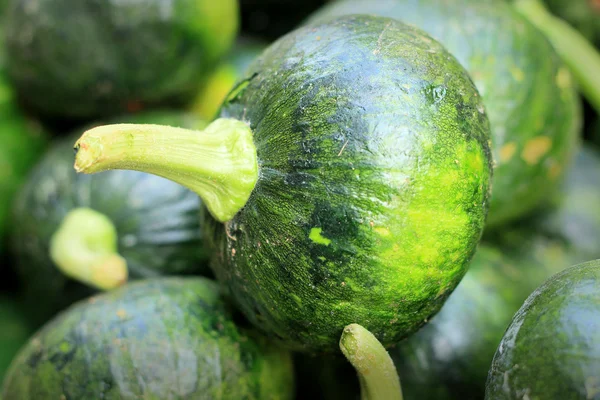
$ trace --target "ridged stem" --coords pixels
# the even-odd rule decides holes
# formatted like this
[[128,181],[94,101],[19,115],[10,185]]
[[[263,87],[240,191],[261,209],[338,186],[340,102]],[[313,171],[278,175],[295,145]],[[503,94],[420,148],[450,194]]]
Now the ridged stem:
[[117,124],[95,127],[85,132],[75,144],[75,168],[77,172],[91,174],[113,169],[135,170],[160,176],[180,184],[197,193],[213,216],[222,223],[230,220],[248,201],[258,178],[258,167],[256,150],[250,128],[243,122],[233,119],[217,119],[201,131],[192,130],[162,125],[140,124]]
[[340,348],[347,359],[354,367],[358,374],[361,390],[361,400],[402,400],[402,394],[399,377],[394,364],[386,349],[382,345],[373,334],[359,324],[350,324],[344,328],[343,332],[340,339]]
[[514,6],[519,12],[544,33],[575,78],[578,83],[580,92],[600,114],[600,53],[580,32],[561,19],[551,14],[540,0],[514,0]]
[[66,276],[92,287],[102,290],[109,290],[122,285],[128,280],[127,262],[117,253],[118,241],[116,229],[110,219],[97,211],[87,208],[75,208],[68,213],[50,240],[50,257],[60,271]]

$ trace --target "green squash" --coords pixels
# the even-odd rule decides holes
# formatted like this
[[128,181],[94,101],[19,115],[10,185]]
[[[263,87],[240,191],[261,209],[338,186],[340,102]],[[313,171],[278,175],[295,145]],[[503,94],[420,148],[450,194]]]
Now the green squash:
[[211,269],[251,323],[288,347],[300,351],[339,352],[338,341],[345,325],[359,323],[387,347],[418,330],[432,314],[436,313],[464,275],[484,228],[490,189],[491,164],[489,123],[479,94],[464,68],[437,42],[422,31],[386,17],[354,16],[295,30],[269,46],[248,68],[246,76],[231,92],[221,110],[220,116],[202,132],[183,131],[166,126],[108,125],[87,131],[76,144],[76,170],[88,174],[112,168],[137,169],[159,174],[190,187],[202,196],[205,207],[202,225],[211,254]]
[[327,5],[308,19],[308,23],[325,20],[337,16],[354,13],[365,13],[392,17],[421,28],[441,43],[465,66],[482,96],[490,120],[492,132],[492,149],[495,162],[492,196],[487,224],[490,230],[531,213],[551,195],[573,154],[580,134],[582,114],[580,101],[569,71],[542,33],[507,4],[498,2],[493,4],[470,0],[339,0]]
[[81,119],[119,114],[159,105],[171,104],[180,106],[192,100],[204,77],[230,47],[238,30],[238,2],[234,0],[213,1],[209,0],[140,1],[56,0],[12,0],[8,6],[4,30],[6,50],[7,71],[23,102],[27,107],[48,118]]
[[268,43],[260,39],[244,36],[238,38],[230,52],[225,58],[204,81],[202,86],[194,101],[190,107],[190,110],[196,113],[202,118],[208,121],[213,120],[218,114],[219,109],[226,98],[229,92],[243,75],[245,70],[258,55],[266,48]]
[[[96,289],[64,274],[58,267],[68,268],[51,256],[51,242],[65,222],[68,215],[81,210],[92,210],[108,219],[108,223],[113,226],[116,251],[126,260],[129,279],[138,279],[167,274],[210,274],[207,263],[208,255],[201,243],[199,220],[200,201],[196,195],[182,186],[157,176],[134,171],[118,170],[95,176],[79,176],[73,169],[73,148],[76,138],[71,135],[56,141],[31,173],[19,194],[13,208],[11,239],[16,269],[25,289],[26,298],[32,303],[32,313],[37,314],[39,322],[45,322],[51,315],[75,301],[93,293]],[[87,268],[86,250],[100,251],[92,247],[101,238],[91,229],[75,226],[63,239],[65,248],[60,250],[72,258],[73,267]],[[153,111],[130,116],[128,120],[150,123],[166,123],[189,128],[203,128],[206,122],[191,114],[178,111]],[[84,243],[83,250],[73,243],[86,236],[90,244]],[[91,216],[81,213],[84,224]],[[119,122],[123,119],[117,118],[110,121]]]
[[0,385],[2,382],[5,374],[14,357],[33,333],[33,329],[23,309],[15,299],[1,294],[0,299]]
[[48,142],[48,136],[43,126],[23,112],[16,102],[12,88],[3,71],[0,71],[0,250],[4,247],[7,231],[10,224],[9,216],[14,197],[26,178],[27,174],[44,151]]
[[361,323],[387,346],[416,331],[430,315],[436,312],[461,279],[482,232],[487,206],[490,174],[489,125],[479,96],[463,68],[437,43],[420,31],[386,18],[356,17],[299,29],[271,45],[250,68],[246,87],[223,106],[221,117],[247,120],[254,133],[261,175],[245,207],[225,226],[206,213],[204,228],[215,252],[210,265],[252,323],[294,348],[333,351],[345,324]]
[[560,195],[554,199],[553,208],[514,227],[507,228],[486,239],[480,246],[466,275],[440,311],[426,326],[391,351],[399,372],[406,397],[424,399],[481,399],[484,395],[487,372],[495,351],[512,317],[530,293],[552,275],[571,265],[600,257],[600,186],[600,154],[592,147],[583,147],[577,155],[575,163],[569,170]]
[[554,275],[546,281],[529,296],[514,316],[503,337],[494,356],[486,386],[485,399],[493,400],[526,398],[533,399],[600,399],[600,289],[600,259],[573,266]]
[[294,389],[292,363],[289,353],[274,346],[253,332],[235,324],[230,307],[220,298],[217,284],[205,278],[193,277],[168,277],[135,282],[120,289],[81,301],[60,314],[33,336],[14,361],[6,377],[2,392],[2,400],[43,399],[200,399],[267,399],[280,400],[291,399]]

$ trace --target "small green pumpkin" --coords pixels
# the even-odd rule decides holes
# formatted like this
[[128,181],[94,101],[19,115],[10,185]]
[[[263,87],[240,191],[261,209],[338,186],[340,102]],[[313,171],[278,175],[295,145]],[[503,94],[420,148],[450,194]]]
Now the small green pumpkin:
[[198,277],[171,277],[150,279],[129,284],[122,288],[80,301],[54,318],[32,337],[14,360],[6,377],[2,391],[2,400],[43,399],[140,399],[220,399],[281,400],[292,399],[294,388],[292,361],[289,353],[270,344],[261,337],[235,323],[232,310],[220,297],[217,284],[207,279]]
[[87,0],[11,0],[8,6],[4,29],[7,69],[11,80],[24,104],[44,117],[62,119],[88,119],[100,116],[104,117],[142,109],[170,104],[181,106],[191,101],[208,72],[230,48],[238,30],[238,0],[183,0],[109,1]]
[[573,266],[552,276],[535,290],[526,300],[514,316],[503,337],[494,356],[487,381],[485,400],[521,399],[525,397],[532,399],[600,399],[600,289],[600,259]]

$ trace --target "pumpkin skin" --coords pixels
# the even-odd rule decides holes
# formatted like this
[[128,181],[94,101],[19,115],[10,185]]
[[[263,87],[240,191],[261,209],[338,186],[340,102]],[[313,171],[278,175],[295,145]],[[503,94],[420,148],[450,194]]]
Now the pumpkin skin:
[[2,398],[6,400],[17,399],[55,398],[90,399],[94,398],[119,399],[196,399],[200,398],[263,399],[283,400],[292,398],[294,387],[291,358],[289,353],[274,346],[252,332],[235,324],[231,308],[221,299],[216,282],[200,277],[164,277],[135,282],[118,289],[83,300],[61,313],[36,333],[23,348],[11,366],[3,386]]
[[581,102],[572,75],[543,33],[505,2],[469,0],[341,0],[326,5],[307,19],[306,24],[355,13],[365,13],[395,18],[424,30],[452,53],[468,71],[481,95],[491,124],[491,136],[494,161],[493,189],[486,229],[493,230],[531,214],[556,192],[558,185],[574,155],[581,135],[583,114]]
[[421,31],[391,19],[368,16],[355,16],[295,30],[274,43],[257,58],[222,107],[220,116],[246,121],[252,130],[258,156],[259,178],[247,204],[225,225],[205,211],[202,224],[211,254],[211,269],[247,318],[257,327],[290,348],[301,351],[336,352],[343,327],[353,321],[366,327],[385,345],[393,344],[417,330],[439,308],[461,279],[483,231],[490,189],[491,159],[489,144],[489,123],[480,96],[465,70],[442,46]]
[[552,276],[536,289],[526,300],[514,316],[503,337],[494,356],[487,382],[485,399],[521,399],[524,392],[530,399],[560,398],[567,399],[600,399],[596,384],[600,371],[600,291],[597,290],[600,284],[600,260],[595,260],[576,265]]
[[192,100],[206,75],[232,45],[238,30],[238,1],[224,0],[216,3],[211,0],[178,0],[172,1],[152,0],[137,2],[82,0],[75,3],[67,0],[12,0],[7,8],[4,29],[7,71],[24,105],[44,118],[86,120],[170,105],[179,107]]

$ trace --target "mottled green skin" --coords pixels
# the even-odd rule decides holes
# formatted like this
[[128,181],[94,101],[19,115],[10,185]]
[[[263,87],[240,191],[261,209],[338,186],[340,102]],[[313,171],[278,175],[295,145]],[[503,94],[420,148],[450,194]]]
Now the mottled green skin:
[[598,46],[600,46],[600,1],[596,0],[543,0],[550,12],[559,17],[581,32],[587,39]]
[[248,69],[248,77],[231,94],[220,115],[247,121],[254,133],[260,176],[247,204],[224,226],[205,213],[206,238],[212,249],[211,267],[251,323],[292,348],[302,351],[339,352],[338,341],[344,326],[354,322],[367,327],[385,345],[390,345],[418,329],[430,315],[436,312],[459,282],[481,236],[487,207],[491,169],[489,142],[489,124],[476,89],[458,62],[430,37],[393,19],[362,16],[343,18],[332,23],[298,29],[271,45]]
[[21,110],[15,100],[12,88],[0,66],[0,250],[4,247],[5,236],[9,225],[9,215],[12,202],[14,197],[26,178],[28,172],[39,158],[46,147],[48,140],[47,134],[39,123],[32,119]]
[[8,7],[4,30],[9,74],[25,105],[46,117],[83,118],[112,115],[165,104],[183,104],[192,99],[207,72],[231,46],[238,29],[238,4],[236,0],[178,0],[168,1],[156,0],[136,1],[102,0],[13,0]]
[[575,163],[568,172],[562,192],[552,210],[547,211],[514,227],[506,228],[481,244],[466,275],[440,311],[429,323],[391,352],[399,370],[406,399],[468,399],[481,400],[484,396],[487,373],[497,347],[510,321],[528,295],[553,274],[571,265],[600,257],[600,155],[593,148],[585,147],[578,153]]
[[294,387],[293,382],[292,361],[289,353],[276,347],[234,323],[232,312],[220,297],[216,282],[203,278],[181,278],[169,277],[136,282],[119,289],[77,303],[48,323],[30,340],[14,361],[6,377],[2,393],[3,400],[41,399],[150,399],[155,400],[196,399],[291,399]]
[[567,69],[542,33],[506,3],[484,4],[477,0],[343,0],[333,2],[309,18],[308,22],[323,21],[333,17],[350,13],[366,13],[396,18],[404,22],[416,25],[441,42],[467,69],[483,98],[492,128],[492,147],[495,163],[492,196],[486,227],[492,229],[521,217],[532,211],[551,195],[571,158],[581,129],[581,104],[572,79]]
[[600,259],[574,266],[554,275],[530,295],[515,315],[505,333],[494,356],[486,386],[485,398],[492,400],[527,398],[533,400],[556,399],[576,399],[595,400],[600,399],[600,290]]
[[[199,221],[200,200],[194,193],[175,183],[157,176],[134,171],[114,170],[92,175],[77,174],[73,167],[73,144],[85,129],[81,127],[64,139],[57,139],[29,176],[14,205],[11,238],[13,252],[16,256],[18,274],[26,289],[28,297],[35,306],[32,311],[39,315],[40,322],[46,321],[52,314],[79,299],[92,293],[91,289],[64,276],[53,263],[49,254],[50,239],[59,227],[66,214],[77,207],[89,207],[105,215],[114,223],[118,236],[118,251],[127,261],[130,279],[144,278],[166,274],[209,274],[208,256],[202,242]],[[193,115],[177,111],[153,111],[96,123],[118,122],[166,124],[201,130],[207,123]]]
[[16,300],[16,299],[2,295],[0,298],[0,385],[2,382],[5,374],[12,360],[33,333],[33,329],[23,309]]

